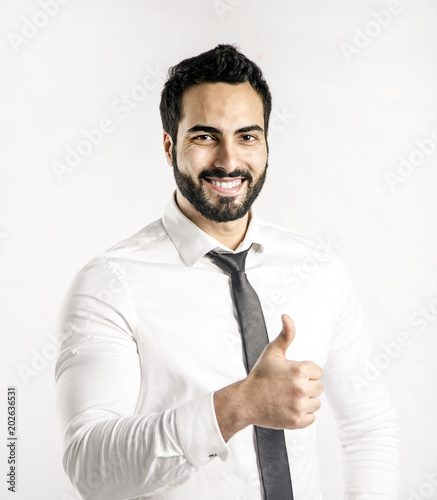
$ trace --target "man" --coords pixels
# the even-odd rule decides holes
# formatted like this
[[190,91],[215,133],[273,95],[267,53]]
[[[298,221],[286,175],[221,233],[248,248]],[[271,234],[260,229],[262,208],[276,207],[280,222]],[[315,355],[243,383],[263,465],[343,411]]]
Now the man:
[[[216,48],[172,67],[162,94],[161,109],[165,157],[174,171],[177,187],[162,218],[91,261],[76,277],[65,301],[62,316],[62,346],[56,369],[58,400],[65,442],[64,468],[75,486],[85,499],[251,499],[272,498],[268,486],[291,477],[279,499],[320,500],[314,420],[323,386],[337,416],[345,458],[345,487],[348,499],[397,499],[398,445],[395,412],[380,379],[359,388],[355,382],[371,353],[361,308],[344,267],[332,253],[310,239],[259,220],[251,208],[266,178],[268,150],[267,142],[271,95],[259,67],[228,44]],[[245,272],[238,270],[238,279],[247,280],[264,306],[266,332],[261,318],[248,328],[233,276],[218,264],[220,257],[245,254]],[[263,327],[269,342],[253,367],[249,365],[251,334]],[[318,270],[297,286],[295,269],[316,256]],[[257,432],[280,438],[266,458]],[[260,313],[260,307],[249,303],[249,318]]]

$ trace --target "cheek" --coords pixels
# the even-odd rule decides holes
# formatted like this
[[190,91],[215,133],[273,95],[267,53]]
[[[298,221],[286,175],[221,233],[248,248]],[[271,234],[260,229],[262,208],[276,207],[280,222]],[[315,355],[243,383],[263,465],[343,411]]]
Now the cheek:
[[253,170],[259,175],[264,171],[267,161],[268,157],[266,151],[255,151],[248,157],[248,161],[252,167]]
[[194,175],[198,174],[201,171],[210,166],[211,162],[211,153],[206,150],[206,149],[199,149],[185,150],[181,158],[181,162],[184,166],[184,170]]

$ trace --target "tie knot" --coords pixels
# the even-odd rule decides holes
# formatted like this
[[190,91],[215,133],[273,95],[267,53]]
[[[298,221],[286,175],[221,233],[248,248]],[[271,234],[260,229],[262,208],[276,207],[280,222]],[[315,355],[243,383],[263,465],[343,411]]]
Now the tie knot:
[[230,274],[243,271],[244,273],[245,267],[245,263],[248,252],[250,248],[249,249],[235,254],[229,253],[219,253],[212,251],[206,255],[210,256],[219,267]]

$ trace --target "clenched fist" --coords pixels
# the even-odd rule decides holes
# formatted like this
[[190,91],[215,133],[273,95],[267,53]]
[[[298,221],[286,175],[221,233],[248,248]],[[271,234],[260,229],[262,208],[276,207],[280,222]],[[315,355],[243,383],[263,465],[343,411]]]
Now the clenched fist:
[[295,327],[291,318],[286,314],[282,315],[283,329],[277,338],[266,346],[262,354],[244,382],[248,400],[247,404],[251,422],[255,425],[272,428],[289,429],[303,428],[313,423],[315,419],[314,412],[320,408],[321,404],[318,398],[323,391],[323,386],[319,380],[323,373],[321,368],[315,363],[310,361],[298,362],[286,359],[286,351],[295,337]]
[[315,417],[314,413],[320,408],[321,404],[318,398],[323,391],[323,386],[319,380],[322,376],[322,370],[316,363],[309,361],[299,362],[286,359],[286,350],[291,344],[295,336],[295,327],[293,321],[287,314],[282,315],[283,328],[277,338],[266,346],[254,367],[245,379],[222,389],[214,393],[214,404],[217,420],[223,436],[226,441],[235,433],[248,425],[255,425],[263,427],[278,429],[296,429],[306,427],[314,422]]

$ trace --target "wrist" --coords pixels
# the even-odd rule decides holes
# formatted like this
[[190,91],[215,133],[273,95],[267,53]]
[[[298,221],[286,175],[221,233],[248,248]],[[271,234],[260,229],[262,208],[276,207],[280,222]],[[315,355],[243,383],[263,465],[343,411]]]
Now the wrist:
[[251,414],[250,407],[244,380],[230,385],[215,392],[213,398],[214,408],[218,424],[224,440],[227,441],[237,432],[251,424]]

